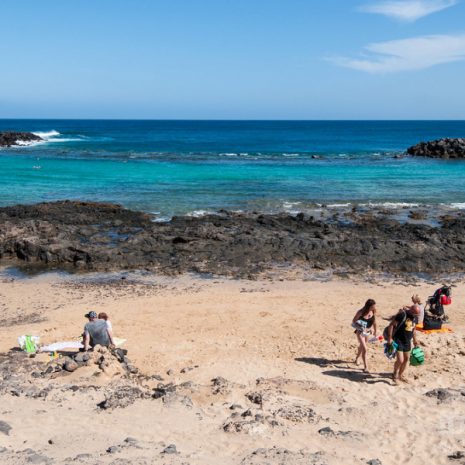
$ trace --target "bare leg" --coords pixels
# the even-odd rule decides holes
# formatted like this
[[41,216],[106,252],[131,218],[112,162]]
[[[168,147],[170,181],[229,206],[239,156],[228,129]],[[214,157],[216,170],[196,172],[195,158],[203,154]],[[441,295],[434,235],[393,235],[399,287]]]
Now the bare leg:
[[408,380],[404,377],[404,373],[407,368],[409,361],[409,359],[410,351],[408,352],[403,353],[404,357],[404,359],[399,369],[399,379],[404,382],[408,382]]
[[359,342],[359,347],[356,362],[358,365],[358,360],[361,355],[362,359],[364,367],[364,371],[368,372],[367,359],[367,339],[363,334],[357,333],[357,338]]
[[357,334],[357,339],[359,343],[359,345],[356,357],[354,362],[358,367],[359,363],[359,359],[362,353],[362,345],[360,340],[360,336],[358,332]]
[[394,369],[393,378],[394,382],[397,382],[399,378],[400,369],[402,365],[404,362],[404,353],[402,352],[397,352],[396,356],[396,360],[394,365]]

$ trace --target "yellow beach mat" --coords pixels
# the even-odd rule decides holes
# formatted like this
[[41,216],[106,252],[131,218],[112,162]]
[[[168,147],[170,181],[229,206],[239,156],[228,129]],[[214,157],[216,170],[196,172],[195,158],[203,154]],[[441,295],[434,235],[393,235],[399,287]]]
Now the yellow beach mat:
[[444,325],[443,325],[441,329],[437,329],[427,330],[423,329],[423,324],[418,324],[417,326],[416,324],[416,329],[421,332],[425,334],[442,333],[452,333],[454,332],[452,328],[448,326]]

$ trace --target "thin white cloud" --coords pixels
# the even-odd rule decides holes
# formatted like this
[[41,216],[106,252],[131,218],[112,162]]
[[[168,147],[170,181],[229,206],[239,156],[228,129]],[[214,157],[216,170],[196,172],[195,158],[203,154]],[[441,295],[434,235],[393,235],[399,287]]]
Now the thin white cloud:
[[341,66],[371,73],[389,73],[410,70],[418,70],[432,67],[436,65],[465,60],[465,34],[457,35],[434,35],[376,43],[371,44],[365,47],[365,52],[360,58],[338,57],[328,58],[329,61]]
[[458,0],[393,0],[391,1],[385,1],[361,6],[360,10],[364,12],[384,15],[402,21],[413,22],[421,18],[440,11],[458,4]]

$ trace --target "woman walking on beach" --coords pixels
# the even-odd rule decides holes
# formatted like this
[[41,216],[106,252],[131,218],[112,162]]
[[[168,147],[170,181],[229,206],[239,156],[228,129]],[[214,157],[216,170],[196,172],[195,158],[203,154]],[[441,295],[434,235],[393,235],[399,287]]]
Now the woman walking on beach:
[[376,302],[372,299],[368,299],[362,309],[358,310],[353,319],[352,325],[355,329],[355,333],[359,344],[357,355],[354,363],[358,366],[360,357],[361,357],[364,365],[364,371],[368,373],[367,356],[367,343],[369,338],[377,336],[376,311]]

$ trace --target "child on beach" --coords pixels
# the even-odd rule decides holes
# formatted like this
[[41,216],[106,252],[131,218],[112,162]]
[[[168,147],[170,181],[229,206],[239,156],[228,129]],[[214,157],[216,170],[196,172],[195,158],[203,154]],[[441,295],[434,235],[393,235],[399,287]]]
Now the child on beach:
[[109,316],[104,312],[100,312],[98,315],[98,319],[101,319],[106,321],[107,329],[110,331],[112,331],[112,324],[110,320],[109,321]]
[[357,355],[354,363],[358,366],[360,357],[361,357],[364,365],[364,371],[368,373],[367,356],[366,358],[367,350],[367,344],[369,337],[377,335],[376,312],[376,302],[372,299],[368,299],[362,309],[358,310],[353,319],[352,325],[355,329],[355,333],[359,344]]
[[419,312],[417,320],[417,324],[423,324],[424,316],[424,305],[422,305],[422,303],[421,299],[418,294],[414,294],[411,298],[413,305],[409,306],[404,306],[403,309],[405,311],[411,310],[418,309]]

